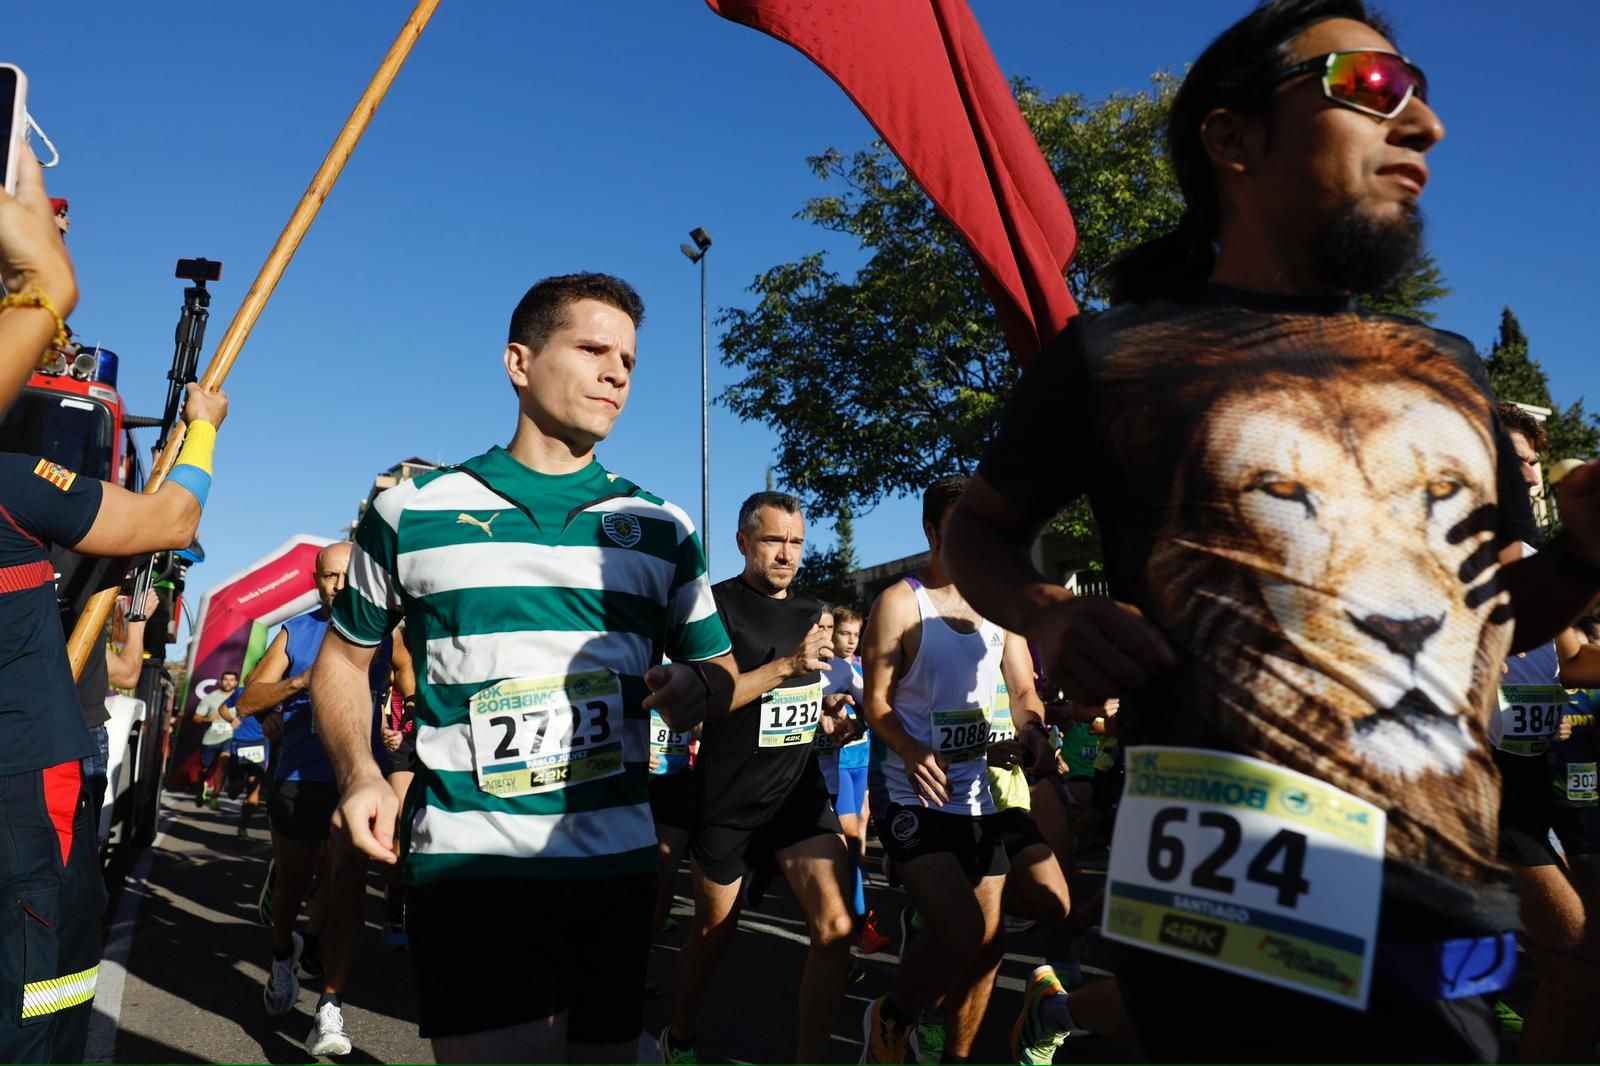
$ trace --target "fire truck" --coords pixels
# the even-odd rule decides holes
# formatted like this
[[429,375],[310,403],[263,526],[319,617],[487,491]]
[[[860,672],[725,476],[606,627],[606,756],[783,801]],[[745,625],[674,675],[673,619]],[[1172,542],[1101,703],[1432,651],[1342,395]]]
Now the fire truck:
[[[100,835],[108,848],[135,849],[149,845],[156,834],[161,787],[181,693],[165,663],[167,645],[177,640],[186,569],[201,557],[198,544],[185,551],[118,559],[90,558],[59,548],[53,553],[63,625],[69,631],[97,590],[119,584],[126,592],[130,576],[149,567],[145,580],[158,594],[160,605],[146,622],[143,663],[135,689],[106,696],[109,735],[107,783],[99,820]],[[142,490],[147,472],[133,431],[153,427],[163,440],[172,427],[184,383],[193,379],[194,362],[203,336],[208,275],[187,293],[172,370],[166,415],[156,418],[128,414],[117,386],[119,359],[115,353],[98,347],[51,352],[0,422],[0,450],[39,455],[87,477],[115,483],[135,493]],[[220,273],[220,264],[181,260],[178,277],[185,277],[185,264],[202,263]]]

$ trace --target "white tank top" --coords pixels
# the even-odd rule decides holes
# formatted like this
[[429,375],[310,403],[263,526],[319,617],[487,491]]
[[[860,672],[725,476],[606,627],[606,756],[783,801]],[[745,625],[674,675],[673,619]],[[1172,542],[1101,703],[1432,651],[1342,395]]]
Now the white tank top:
[[[1002,677],[1004,629],[984,619],[975,633],[959,633],[943,620],[919,580],[907,578],[916,595],[921,623],[921,643],[910,669],[897,681],[890,701],[898,722],[912,738],[932,748],[946,760],[949,802],[935,809],[949,813],[975,816],[995,812],[988,786],[986,752],[990,731],[989,718]],[[922,805],[906,774],[903,760],[890,748],[884,759],[884,772],[890,801],[907,806]]]

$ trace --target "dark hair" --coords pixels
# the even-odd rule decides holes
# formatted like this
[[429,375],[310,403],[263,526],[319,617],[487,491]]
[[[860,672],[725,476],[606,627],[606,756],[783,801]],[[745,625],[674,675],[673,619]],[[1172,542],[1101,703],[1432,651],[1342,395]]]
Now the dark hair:
[[742,503],[738,515],[738,529],[749,534],[759,523],[759,513],[762,507],[772,507],[789,514],[801,514],[801,501],[791,494],[769,491],[754,493]]
[[967,486],[971,478],[965,475],[949,475],[935,480],[924,492],[922,503],[922,520],[925,525],[937,527],[948,511],[955,503]]
[[593,299],[612,306],[628,315],[637,330],[644,320],[644,302],[630,284],[616,277],[601,273],[576,273],[545,278],[532,286],[520,300],[512,315],[508,335],[508,343],[521,343],[536,352],[542,349],[551,334],[567,325],[567,306],[582,299]]
[[1501,401],[1498,407],[1499,417],[1509,431],[1522,435],[1537,453],[1548,451],[1549,443],[1548,433],[1545,427],[1534,415],[1515,403]]
[[1143,301],[1206,279],[1215,263],[1214,241],[1220,225],[1218,191],[1210,159],[1201,138],[1201,126],[1207,115],[1220,107],[1246,114],[1264,113],[1276,75],[1288,66],[1288,48],[1295,38],[1313,25],[1334,18],[1352,19],[1392,37],[1389,26],[1361,0],[1267,0],[1218,36],[1194,62],[1172,102],[1166,129],[1166,153],[1186,206],[1177,229],[1143,243],[1117,257],[1102,273],[1112,304]]
[[238,671],[234,670],[225,670],[219,676],[219,680],[228,676],[240,677]]

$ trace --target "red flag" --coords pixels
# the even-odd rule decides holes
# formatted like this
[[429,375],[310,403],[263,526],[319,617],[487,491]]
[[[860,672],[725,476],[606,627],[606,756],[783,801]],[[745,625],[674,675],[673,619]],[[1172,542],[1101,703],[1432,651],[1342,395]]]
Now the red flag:
[[714,12],[780,39],[809,57],[844,89],[937,207],[961,233],[974,256],[1013,354],[1025,365],[1078,309],[1062,277],[1075,247],[1075,230],[1068,206],[965,0],[706,0]]

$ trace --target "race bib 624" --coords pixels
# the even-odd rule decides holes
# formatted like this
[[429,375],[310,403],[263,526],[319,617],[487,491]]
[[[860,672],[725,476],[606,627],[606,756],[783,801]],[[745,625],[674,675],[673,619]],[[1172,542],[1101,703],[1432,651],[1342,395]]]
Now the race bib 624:
[[1211,751],[1163,747],[1133,747],[1127,751],[1126,780],[1109,867],[1103,928],[1106,936],[1203,965],[1240,974],[1357,1008],[1366,1006],[1376,944],[1386,828],[1384,810],[1311,777],[1252,758]]

